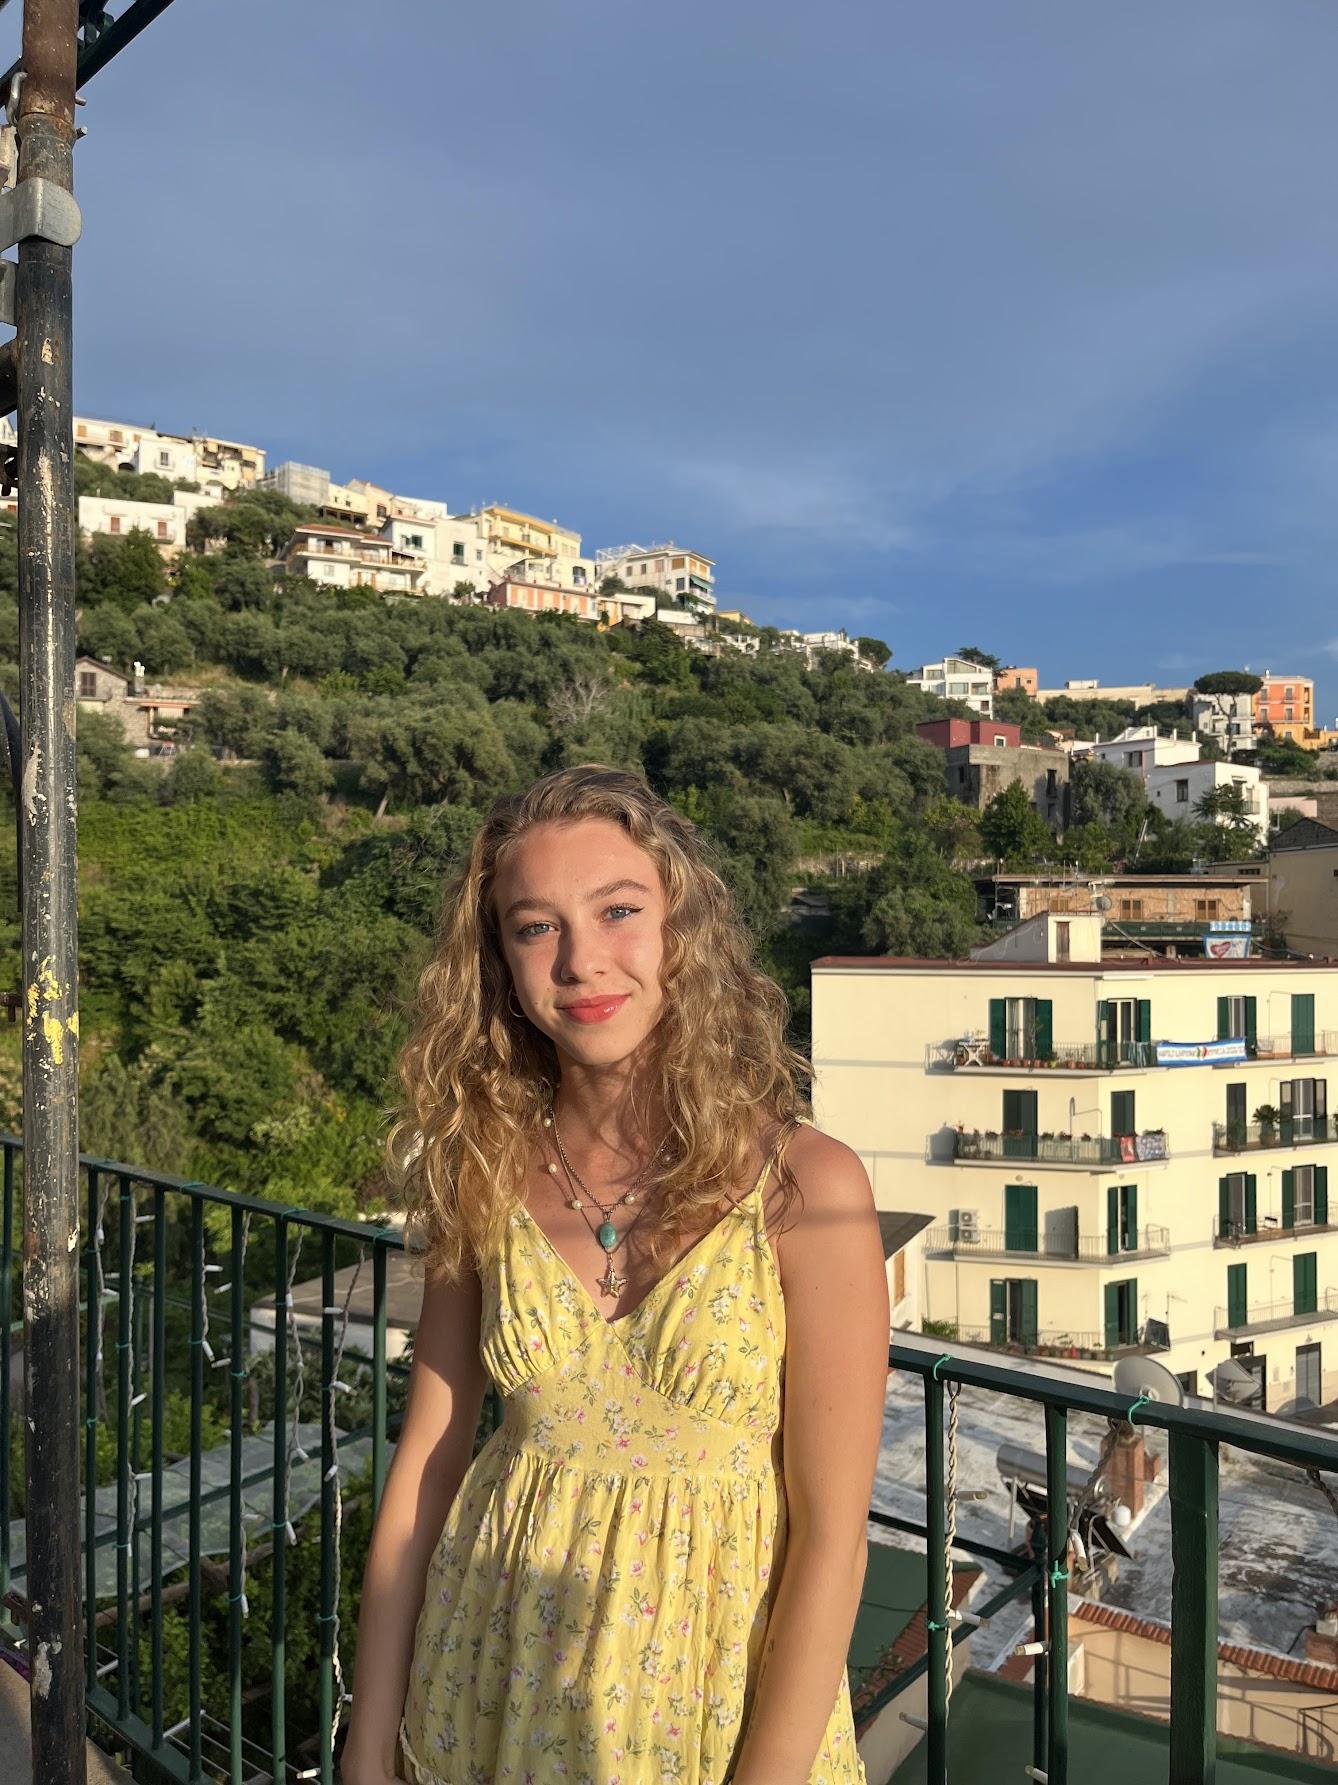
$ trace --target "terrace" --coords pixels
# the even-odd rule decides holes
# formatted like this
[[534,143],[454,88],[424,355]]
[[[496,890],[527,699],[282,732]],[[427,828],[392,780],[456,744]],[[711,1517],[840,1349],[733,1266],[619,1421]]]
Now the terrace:
[[1033,1165],[1100,1170],[1123,1164],[1159,1162],[1171,1157],[1164,1130],[1147,1130],[1135,1135],[1107,1136],[968,1130],[959,1127],[953,1131],[953,1158],[956,1163],[987,1164],[1022,1162]]
[[[357,1612],[353,1533],[367,1534],[395,1440],[405,1365],[387,1354],[399,1335],[390,1305],[401,1233],[321,1216],[112,1161],[82,1158],[84,1306],[101,1317],[81,1321],[85,1472],[81,1559],[87,1702],[100,1740],[143,1775],[183,1782],[317,1780],[334,1785],[348,1629]],[[850,1662],[862,1743],[876,1749],[883,1716],[904,1733],[904,1694],[923,1681],[925,1740],[896,1777],[946,1782],[948,1654],[986,1619],[1012,1605],[1046,1647],[1030,1687],[1030,1765],[1058,1785],[1069,1777],[1067,1517],[1052,1520],[1044,1555],[960,1537],[955,1552],[988,1567],[1002,1583],[971,1615],[929,1616],[925,1652],[909,1666],[876,1665],[879,1595],[873,1567]],[[1300,1469],[1338,1469],[1338,1444],[1331,1436],[1241,1414],[1140,1405],[1136,1421],[1170,1434],[1174,1572],[1171,1777],[1195,1785],[1213,1778],[1217,1464],[1221,1444]],[[1068,1415],[1124,1416],[1130,1406],[1093,1375],[969,1350],[976,1336],[963,1330],[948,1342],[899,1336],[889,1349],[889,1369],[923,1384],[925,1519],[905,1519],[874,1500],[870,1534],[924,1544],[924,1605],[941,1607],[951,1572],[944,1522],[946,1398],[961,1384],[1039,1410],[1044,1416],[1051,1505],[1067,1506]],[[0,1322],[0,1586],[8,1621],[0,1636],[21,1656],[27,1615],[25,1529],[19,1504],[12,1325]],[[20,1140],[4,1135],[0,1293],[14,1312],[23,1173]],[[1045,1333],[1014,1347],[1020,1354],[1102,1358],[1129,1352],[1098,1335]],[[496,1431],[503,1409],[489,1396],[476,1443]],[[319,1298],[303,1298],[298,1274],[319,1276]]]

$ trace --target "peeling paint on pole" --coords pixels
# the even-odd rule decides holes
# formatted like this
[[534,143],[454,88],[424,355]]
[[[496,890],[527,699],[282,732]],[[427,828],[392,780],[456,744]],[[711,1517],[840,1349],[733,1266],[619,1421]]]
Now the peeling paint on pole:
[[[79,1562],[79,1245],[76,807],[74,720],[74,524],[70,246],[27,234],[19,242],[15,280],[20,642],[20,844],[23,960],[27,963],[23,1023],[24,1187],[23,1271],[29,1621],[33,1785],[86,1785],[85,1690],[87,1680]],[[18,127],[20,185],[35,178],[70,193],[79,0],[24,0]]]

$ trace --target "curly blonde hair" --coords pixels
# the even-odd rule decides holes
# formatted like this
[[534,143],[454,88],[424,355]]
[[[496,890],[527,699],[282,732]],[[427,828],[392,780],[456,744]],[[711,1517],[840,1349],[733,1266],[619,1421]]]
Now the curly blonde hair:
[[758,1142],[769,1126],[809,1112],[810,1063],[784,1039],[789,1007],[782,991],[756,964],[753,944],[702,834],[633,773],[586,763],[543,776],[525,791],[497,800],[474,840],[466,863],[447,888],[433,951],[418,980],[408,1037],[396,1063],[404,1094],[386,1139],[386,1162],[432,1272],[454,1282],[467,1264],[496,1258],[559,1077],[558,1055],[550,1039],[515,1011],[492,900],[496,877],[504,858],[533,825],[596,818],[616,822],[658,866],[665,897],[662,1015],[652,1033],[649,1080],[668,1123],[664,1161],[645,1181],[663,1195],[649,1250],[657,1262],[671,1239],[704,1226],[754,1168]]

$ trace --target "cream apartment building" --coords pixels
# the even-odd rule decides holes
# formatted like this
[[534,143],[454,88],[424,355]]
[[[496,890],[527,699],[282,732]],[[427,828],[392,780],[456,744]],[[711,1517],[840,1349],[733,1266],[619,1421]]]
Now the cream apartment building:
[[1194,1393],[1227,1395],[1274,1410],[1338,1397],[1338,1217],[1328,1191],[1328,1166],[1338,1158],[1338,1118],[1327,1113],[1330,1076],[1338,1096],[1338,964],[1247,959],[1100,960],[1099,918],[1045,914],[989,947],[996,957],[953,961],[828,956],[812,965],[812,1013],[816,1119],[864,1158],[879,1206],[927,1212],[920,1294],[921,1323],[960,1339],[1106,1365],[1128,1350],[1152,1350]]
[[596,555],[597,579],[616,577],[630,587],[651,587],[676,600],[687,600],[715,607],[714,560],[670,542],[646,547],[634,544],[601,549]]

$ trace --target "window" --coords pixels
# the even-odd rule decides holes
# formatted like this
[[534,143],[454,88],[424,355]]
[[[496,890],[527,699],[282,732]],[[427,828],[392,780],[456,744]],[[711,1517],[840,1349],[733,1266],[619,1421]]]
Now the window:
[[1187,803],[1189,799],[1189,782],[1187,778],[1178,778],[1175,783],[1175,798],[1177,803]]
[[995,1059],[1016,1060],[1048,1057],[1052,1050],[1052,1001],[1028,998],[990,999],[990,1051]]
[[1098,1005],[1097,1038],[1101,1063],[1110,1065],[1145,1063],[1150,1042],[1150,1000],[1140,999],[1101,1000]]
[[1244,1038],[1247,1054],[1252,1057],[1256,1054],[1256,1000],[1253,996],[1241,997],[1218,997],[1217,1004],[1217,1039],[1231,1039]]
[[1143,902],[1141,898],[1134,898],[1122,897],[1120,901],[1120,916],[1123,921],[1140,921],[1143,916]]
[[1317,1312],[1317,1254],[1313,1252],[1293,1257],[1293,1308],[1296,1315],[1311,1314]]
[[990,1285],[990,1343],[996,1345],[1015,1344],[1025,1348],[1034,1348],[1038,1340],[1037,1283],[1035,1279],[994,1279]]
[[111,534],[120,534],[121,530],[121,517],[114,515],[109,518],[108,529]]
[[686,579],[680,576],[675,579],[675,589],[678,593],[684,591],[686,587]]
[[95,698],[97,694],[97,679],[96,672],[86,671],[81,671],[79,677],[79,693],[82,698]]
[[1237,1239],[1257,1232],[1257,1179],[1254,1173],[1231,1173],[1219,1180],[1218,1236],[1224,1239]]
[[1284,717],[1287,722],[1293,720],[1294,714],[1292,706],[1286,706],[1284,713]]
[[1133,1136],[1136,1132],[1135,1105],[1135,1093],[1131,1091],[1112,1092],[1110,1101],[1111,1107],[1110,1134],[1114,1137]]
[[465,545],[461,542],[453,543],[452,551],[453,561],[461,563],[465,561],[466,551]]
[[1138,1299],[1136,1278],[1109,1284],[1105,1287],[1105,1344],[1109,1350],[1135,1345],[1138,1341]]
[[1124,751],[1125,766],[1129,768],[1141,768],[1143,759],[1142,753],[1135,751]]
[[1215,920],[1219,917],[1219,901],[1215,898],[1210,899],[1196,899],[1194,908],[1196,921],[1204,922]]
[[1002,735],[995,735],[993,739],[993,744],[997,747],[1006,747],[1007,743],[1006,737]]
[[1327,1166],[1305,1166],[1282,1172],[1282,1225],[1285,1230],[1309,1226],[1327,1227],[1329,1223]]
[[407,549],[420,550],[424,549],[424,537],[420,534],[406,534],[404,538],[404,544]]
[[115,444],[119,444],[123,442],[123,435],[121,430],[117,429],[111,429],[109,437],[111,442]]
[[1071,923],[1067,921],[1057,921],[1055,928],[1056,932],[1056,959],[1063,962],[1071,960]]
[[158,540],[166,540],[168,537],[168,523],[162,519],[156,522],[156,531]]
[[87,439],[87,429],[85,424],[79,423],[76,429],[76,437],[82,439]]
[[1248,1289],[1247,1266],[1242,1263],[1229,1266],[1227,1270],[1227,1291],[1226,1324],[1229,1329],[1238,1330],[1248,1325]]
[[1294,687],[1288,685],[1284,690],[1284,700],[1289,701],[1294,700]]
[[1327,1131],[1327,1080],[1315,1078],[1300,1078],[1290,1081],[1280,1081],[1279,1096],[1281,1139],[1284,1145],[1313,1138],[1325,1138]]
[[1110,1254],[1136,1251],[1138,1246],[1138,1185],[1109,1186],[1107,1193],[1107,1249]]

